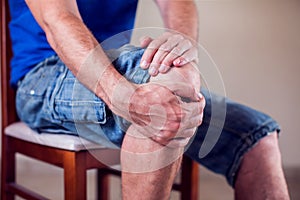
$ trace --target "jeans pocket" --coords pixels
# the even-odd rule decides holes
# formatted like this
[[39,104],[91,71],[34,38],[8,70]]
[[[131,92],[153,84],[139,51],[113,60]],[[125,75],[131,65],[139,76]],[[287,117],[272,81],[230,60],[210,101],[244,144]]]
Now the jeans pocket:
[[34,68],[29,71],[19,85],[18,90],[18,92],[29,95],[37,97],[41,97],[44,98],[48,89],[54,87],[56,83],[56,79],[62,74],[63,70],[62,65],[60,62],[59,58],[57,56],[53,56],[49,58],[35,66]]
[[[50,98],[49,94],[51,94],[56,83],[57,78],[61,75],[61,71],[57,69],[58,57],[51,57],[45,61],[40,63],[29,72],[20,83],[17,90],[16,97],[16,106],[18,114],[21,120],[27,123],[32,127],[39,123],[43,118],[49,118],[45,116],[50,112],[48,105],[50,104],[48,102]],[[47,66],[52,65],[49,67]]]
[[95,123],[104,124],[106,121],[105,103],[98,97],[84,86],[72,75],[69,70],[68,74],[62,82],[60,88],[55,97],[54,102],[54,108],[55,118],[62,121],[71,121],[77,123]]

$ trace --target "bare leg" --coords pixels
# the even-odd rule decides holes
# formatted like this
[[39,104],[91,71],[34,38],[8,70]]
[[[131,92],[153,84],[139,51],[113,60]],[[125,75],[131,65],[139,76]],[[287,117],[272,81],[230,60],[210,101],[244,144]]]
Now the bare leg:
[[[122,180],[122,191],[123,199],[128,200],[142,199],[147,200],[164,200],[169,198],[174,179],[180,167],[184,147],[172,148],[163,146],[146,137],[142,137],[135,129],[134,126],[130,126],[124,138],[121,150]],[[187,65],[180,68],[174,68],[166,74],[156,76],[151,78],[150,82],[154,82],[159,83],[168,87],[170,83],[172,87],[176,82],[193,84],[196,88],[200,88],[200,79],[198,71],[191,65]]]
[[281,164],[281,157],[278,144],[277,133],[274,133],[264,138],[251,150],[246,154],[241,165],[241,168],[238,174],[235,186],[235,195],[236,199],[247,200],[264,200],[268,199],[277,200],[285,200],[289,199],[288,191]]
[[[148,200],[158,200],[156,199],[164,200],[169,198],[169,197],[174,179],[180,167],[181,159],[181,152],[176,149],[169,149],[160,154],[156,153],[149,155],[153,152],[157,152],[157,150],[166,148],[148,138],[139,138],[132,135],[136,134],[132,125],[128,130],[123,142],[121,155],[122,171],[122,194],[124,200],[137,200],[141,199]],[[178,156],[169,164],[165,163],[166,159],[173,155]],[[140,153],[145,156],[135,156],[127,152]],[[148,151],[151,153],[147,155]],[[154,161],[156,164],[152,164]]]

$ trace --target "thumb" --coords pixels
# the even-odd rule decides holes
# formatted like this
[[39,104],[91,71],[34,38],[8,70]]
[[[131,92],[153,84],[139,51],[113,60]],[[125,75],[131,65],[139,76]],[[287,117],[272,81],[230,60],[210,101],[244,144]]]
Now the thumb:
[[174,87],[176,88],[169,89],[176,95],[180,97],[181,97],[182,101],[187,102],[200,102],[204,98],[202,94],[198,91],[191,85],[185,84],[175,84]]

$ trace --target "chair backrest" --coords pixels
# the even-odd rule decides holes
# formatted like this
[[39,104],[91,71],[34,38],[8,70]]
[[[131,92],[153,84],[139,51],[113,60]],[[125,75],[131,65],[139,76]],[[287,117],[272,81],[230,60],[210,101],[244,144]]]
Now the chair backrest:
[[1,102],[2,106],[1,109],[2,116],[1,114],[2,120],[2,127],[6,127],[9,124],[17,120],[18,119],[16,114],[15,105],[15,91],[9,86],[10,74],[10,67],[9,67],[11,56],[12,58],[11,41],[9,36],[8,23],[10,18],[9,15],[8,1],[6,0],[1,0],[1,36],[1,92]]

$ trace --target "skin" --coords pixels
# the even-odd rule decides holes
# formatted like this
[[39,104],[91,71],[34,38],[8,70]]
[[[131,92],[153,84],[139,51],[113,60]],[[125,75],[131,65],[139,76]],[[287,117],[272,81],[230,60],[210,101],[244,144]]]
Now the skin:
[[[277,131],[259,141],[257,145],[244,155],[240,169],[237,173],[237,177],[235,187],[235,199],[248,200],[264,200],[268,199],[277,200],[286,200],[290,199],[286,182],[281,164],[281,154],[279,149]],[[172,63],[174,66],[179,67],[192,60],[197,62],[198,60],[194,53],[193,46],[182,55],[179,53],[173,53],[166,54],[166,51],[171,53],[174,49],[170,50],[169,42],[174,39],[168,34],[160,37],[155,40],[145,37],[143,42],[148,45],[149,50],[147,50],[142,59],[142,68],[149,69],[149,73],[153,76],[163,73],[169,72]],[[184,12],[190,14],[190,16],[180,12],[173,12],[177,9],[166,9],[167,4],[171,2],[161,0],[158,4],[165,21],[166,26],[184,33],[197,41],[197,26],[198,22],[192,21],[196,19],[195,8],[190,7],[191,12]],[[170,188],[169,186],[164,190],[158,190],[165,187],[169,180],[173,178],[172,172],[169,177],[163,176],[163,172],[172,171],[171,165],[169,168],[162,169],[157,172],[157,177],[164,177],[160,180],[155,182],[149,189],[154,195],[156,191],[167,199],[167,195]],[[177,44],[185,44],[185,47],[181,46],[182,49],[189,48],[186,46],[191,46],[187,42],[181,41]],[[143,177],[137,176],[136,180],[141,179],[147,182],[147,176]],[[186,38],[181,38],[175,35],[172,36],[177,38],[177,40],[181,39],[185,40]],[[153,189],[153,185],[158,186],[157,190]],[[172,10],[172,13],[164,13],[169,10]],[[143,195],[142,187],[139,194]],[[178,1],[174,1],[173,6]],[[183,27],[188,27],[191,29],[186,29]],[[180,53],[180,49],[175,51]],[[144,192],[149,191],[144,188]],[[161,67],[161,65],[168,66],[166,67]],[[173,167],[178,165],[174,163]],[[151,45],[152,41],[156,42]],[[157,55],[153,52],[160,53]]]
[[[156,2],[162,14],[166,27],[188,35],[184,36],[180,34],[166,33],[155,39],[146,36],[142,42],[142,46],[148,46],[141,60],[141,67],[145,69],[149,69],[149,74],[153,76],[150,81],[170,87],[177,82],[191,84],[198,92],[200,89],[200,79],[198,70],[190,63],[197,60],[197,50],[193,46],[191,40],[187,39],[188,36],[195,40],[197,39],[197,13],[193,1],[177,1],[157,0]],[[156,139],[136,137],[142,130],[137,128],[133,125],[128,130],[123,142],[121,154],[122,172],[122,191],[123,199],[145,199],[149,200],[164,199],[168,199],[174,179],[180,167],[183,152],[183,148],[190,138],[185,136],[194,134],[196,130],[191,127],[191,134],[183,134],[186,138],[179,140],[179,144],[173,145],[174,140],[170,139],[167,143],[160,140],[164,140],[156,135]],[[179,132],[168,135],[172,138],[183,135]],[[174,68],[170,69],[173,64],[181,68]],[[204,98],[199,101],[204,105]],[[177,16],[183,17],[179,20]],[[154,159],[156,164],[152,165]]]
[[173,66],[180,67],[190,62],[198,62],[198,54],[196,45],[198,37],[198,15],[194,1],[190,0],[181,1],[159,0],[155,0],[159,8],[164,21],[165,27],[176,32],[167,32],[157,38],[153,39],[146,36],[141,42],[141,46],[147,47],[147,48],[141,59],[141,67],[145,69],[149,68],[149,75],[155,76],[159,73],[166,73]]
[[[201,101],[195,90],[191,84],[178,89],[167,88],[162,85],[156,84],[157,91],[161,95],[151,92],[146,92],[153,90],[153,84],[136,85],[127,81],[122,75],[117,72],[96,40],[84,24],[80,16],[75,0],[70,1],[68,0],[60,1],[62,0],[27,0],[26,2],[35,18],[46,34],[49,43],[59,56],[82,84],[83,84],[91,90],[106,103],[113,112],[134,123],[133,119],[139,119],[139,123],[149,124],[149,114],[145,111],[150,110],[151,107],[158,102],[162,105],[167,113],[164,126],[160,128],[160,133],[171,136],[170,132],[174,132],[180,126],[183,116],[193,119],[192,126],[196,127],[201,120],[199,113],[183,112],[187,109],[181,109],[182,103],[175,95],[188,97],[195,101]],[[151,117],[155,121],[160,121],[164,113],[159,110]],[[202,105],[199,103],[189,104],[190,110],[201,110]],[[157,141],[164,143],[172,138],[165,136],[163,140]],[[150,134],[148,132],[144,132],[145,136]],[[164,96],[168,96],[168,98],[160,98]],[[187,94],[186,91],[193,91]],[[148,99],[153,100],[148,103]],[[152,127],[156,130],[158,128]]]
[[266,199],[275,200],[286,200],[290,199],[287,186],[281,164],[281,156],[278,143],[278,137],[277,132],[273,132],[268,136],[262,139],[255,147],[245,154],[244,158],[241,165],[236,181],[235,186],[235,199],[240,200],[268,200]]
[[[95,93],[98,97],[102,98],[113,112],[132,122],[130,127],[124,139],[121,156],[123,172],[122,183],[123,199],[149,199],[168,199],[173,181],[181,164],[182,147],[189,139],[193,133],[193,128],[201,124],[203,107],[205,103],[204,98],[196,95],[200,86],[199,77],[189,76],[193,69],[191,63],[197,62],[197,55],[193,40],[197,41],[198,19],[194,2],[189,0],[183,1],[157,0],[156,2],[162,14],[166,27],[184,34],[167,33],[155,39],[145,37],[141,45],[148,48],[142,58],[142,68],[149,69],[149,73],[153,76],[150,84],[136,85],[128,82],[116,71],[98,43],[82,21],[75,0],[25,0],[37,21],[45,32],[49,43],[63,61],[82,83]],[[247,199],[248,194],[251,193],[251,199],[288,199],[286,186],[280,164],[280,154],[278,148],[277,140],[266,137],[258,145],[245,155],[236,183],[236,199]],[[188,81],[183,85],[170,84],[171,81],[182,81],[182,77],[189,77]],[[191,102],[188,106],[178,96],[190,98]],[[152,165],[152,161],[156,162],[151,169],[144,167],[148,164]],[[159,154],[151,157],[151,153],[161,149]],[[131,168],[135,162],[142,163],[136,168]],[[169,157],[174,158],[168,163],[162,162]],[[276,165],[271,166],[271,159],[275,158]],[[266,164],[257,165],[257,159]],[[139,156],[141,152],[150,156]],[[154,109],[158,105],[163,109]],[[175,47],[173,41],[177,41]],[[164,124],[158,124],[161,120]],[[261,156],[264,152],[267,156]]]
[[[139,182],[141,187],[136,190],[141,192],[145,188],[149,188],[147,195],[144,195],[145,199],[158,198],[164,199],[169,196],[171,185],[181,163],[182,147],[188,140],[194,132],[193,129],[201,124],[204,104],[204,98],[198,96],[196,91],[199,91],[199,87],[196,89],[192,83],[176,88],[171,84],[160,83],[159,80],[154,83],[144,84],[139,86],[128,82],[114,68],[97,42],[82,21],[75,0],[70,1],[64,0],[27,0],[26,2],[35,18],[46,34],[49,43],[63,61],[78,79],[82,83],[91,90],[98,96],[103,99],[113,112],[132,122],[134,126],[130,127],[125,137],[122,148],[121,165],[127,172],[123,173],[123,199],[133,199],[139,196],[126,186],[133,182]],[[154,169],[146,170],[150,173],[138,173],[142,176],[136,176],[136,172],[129,167],[133,164],[124,152],[134,153],[140,151],[141,146],[149,152],[158,148],[165,147],[169,142],[172,146],[165,148],[172,150],[162,151],[161,155],[158,159],[158,165]],[[162,167],[160,161],[171,154],[174,158],[166,167]],[[149,114],[153,123],[149,125],[149,129],[138,128],[139,124],[149,124]],[[177,96],[188,97],[192,102],[188,105],[180,100]],[[157,105],[164,109],[156,109],[153,114],[146,112]],[[152,178],[151,182],[142,182],[145,177]],[[146,136],[144,141],[140,140],[137,134]],[[155,122],[163,121],[164,123],[157,126]],[[166,6],[166,2],[160,2],[159,5]],[[174,136],[178,136],[180,140],[173,140]],[[162,178],[169,181],[163,183]],[[155,183],[160,183],[160,186],[167,186],[165,187],[160,187]],[[181,123],[185,121],[189,121],[189,123]],[[154,186],[151,191],[150,185]],[[167,18],[175,17],[171,15]],[[124,98],[119,98],[118,94]],[[161,188],[167,188],[162,191]],[[150,92],[154,90],[157,92]]]
[[[142,197],[147,200],[168,199],[170,194],[172,184],[177,173],[180,167],[184,147],[195,132],[195,128],[191,126],[189,127],[188,132],[180,131],[172,133],[171,138],[181,138],[179,139],[172,139],[165,143],[161,143],[162,138],[156,134],[155,134],[157,138],[154,140],[149,137],[138,137],[143,127],[139,128],[132,124],[127,132],[123,142],[121,154],[122,172],[122,189],[123,199],[140,199]],[[161,74],[151,78],[151,82],[159,83],[168,86],[169,81],[177,81],[191,83],[197,88],[200,89],[200,78],[194,75],[199,74],[192,64],[188,64],[180,68],[172,68],[167,75]],[[188,125],[188,122],[183,122],[181,126]],[[201,102],[203,105],[203,110],[205,102],[204,98]],[[155,142],[160,140],[160,143]],[[203,112],[202,109],[199,113]]]

